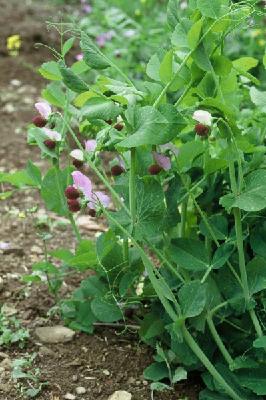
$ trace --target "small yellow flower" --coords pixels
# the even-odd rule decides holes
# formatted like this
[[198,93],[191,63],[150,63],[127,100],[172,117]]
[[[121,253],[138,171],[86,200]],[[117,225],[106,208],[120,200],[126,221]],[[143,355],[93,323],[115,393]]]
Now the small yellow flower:
[[17,35],[12,35],[7,38],[7,48],[9,55],[13,56],[17,56],[21,47],[22,42],[21,41],[20,35],[16,34]]
[[23,212],[19,212],[18,216],[21,220],[22,219],[26,218],[26,214]]

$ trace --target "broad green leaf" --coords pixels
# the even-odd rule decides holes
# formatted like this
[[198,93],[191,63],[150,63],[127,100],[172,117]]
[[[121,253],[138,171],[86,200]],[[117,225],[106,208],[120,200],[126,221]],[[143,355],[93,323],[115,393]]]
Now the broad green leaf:
[[69,68],[65,67],[64,65],[60,65],[60,69],[62,76],[64,84],[71,90],[77,93],[87,92],[90,88],[88,84],[84,81]]
[[28,176],[32,179],[36,186],[40,187],[42,182],[42,178],[40,169],[34,164],[29,160],[27,164],[26,173],[27,171]]
[[223,394],[220,394],[216,392],[211,391],[207,389],[201,391],[199,395],[199,400],[230,400],[230,397],[227,396]]
[[39,68],[39,72],[44,78],[49,80],[58,81],[62,80],[62,77],[58,63],[54,61],[50,61],[50,62],[45,63]]
[[266,348],[266,336],[261,336],[263,337],[260,337],[254,340],[253,345],[254,348]]
[[184,27],[181,23],[177,23],[177,24],[171,37],[171,42],[173,45],[174,46],[178,48],[178,49],[189,48],[187,33]]
[[212,65],[203,43],[201,43],[196,49],[193,53],[192,56],[193,59],[199,68],[206,72],[212,70]]
[[146,314],[141,322],[141,325],[139,333],[141,338],[145,341],[148,341],[158,336],[163,333],[164,329],[164,324],[163,322],[155,312],[151,312],[153,313]]
[[76,38],[74,37],[72,37],[68,39],[64,44],[62,50],[62,56],[65,57],[65,56],[70,50],[73,46]]
[[234,246],[233,244],[225,243],[222,245],[215,251],[212,261],[213,268],[216,269],[223,267],[227,261],[228,261],[234,250]]
[[251,100],[255,105],[259,107],[262,112],[266,113],[266,91],[260,91],[254,87],[251,87],[250,90],[250,94]]
[[266,228],[264,224],[262,227],[254,227],[254,231],[251,233],[250,240],[250,244],[253,251],[253,252],[262,257],[266,259]]
[[199,20],[192,26],[187,35],[187,38],[190,49],[194,50],[199,41],[203,24],[203,20],[202,18]]
[[172,261],[182,268],[192,271],[204,271],[209,267],[208,256],[203,242],[197,240],[191,239],[185,239],[181,238],[179,239],[175,239],[170,247],[169,251]]
[[59,274],[59,270],[53,264],[43,261],[45,262],[40,262],[33,264],[32,269],[34,271],[41,271],[50,274]]
[[157,363],[153,363],[146,368],[143,373],[144,378],[155,382],[169,377],[169,373],[167,367],[165,363],[161,363],[155,362]]
[[202,141],[192,141],[184,144],[180,147],[180,151],[178,157],[178,162],[180,169],[184,172],[190,169],[195,158],[202,154],[204,151],[204,145]]
[[165,55],[160,65],[159,73],[160,77],[160,80],[165,84],[169,83],[171,80],[173,76],[173,52],[174,51],[170,50]]
[[206,304],[206,292],[207,286],[199,281],[193,281],[188,283],[187,283],[179,290],[178,295],[182,311],[183,316],[186,318],[190,318],[195,317],[200,314],[203,310]]
[[[177,113],[174,107],[170,105],[163,105],[158,110],[152,106],[134,107],[130,114],[130,120],[129,122],[132,126],[133,134],[120,142],[118,146],[131,148],[132,147],[136,147],[147,144],[147,145],[164,144],[168,142],[179,134],[184,125],[183,117]],[[129,111],[127,115],[129,119]]]
[[228,208],[237,207],[242,210],[252,212],[261,210],[266,208],[266,170],[261,170],[252,171],[247,177],[245,181],[245,187],[242,193],[235,197],[231,194],[227,195],[220,199],[220,204]]
[[221,1],[219,0],[210,0],[212,1],[206,0],[197,0],[197,7],[200,11],[202,15],[211,18],[216,19],[219,17],[221,9]]
[[227,76],[230,74],[232,67],[232,63],[230,59],[224,56],[220,55],[213,58],[213,66],[215,73],[219,76]]
[[256,59],[252,57],[242,57],[234,61],[233,62],[233,67],[239,71],[240,72],[246,72],[253,68],[255,68],[258,64],[259,61]]
[[242,387],[249,389],[256,394],[261,396],[266,395],[266,373],[265,368],[262,368],[258,369],[254,369],[242,371],[237,372],[237,378]]
[[123,318],[123,314],[121,310],[116,303],[115,303],[113,298],[108,299],[96,297],[96,298],[92,300],[91,305],[91,309],[96,318],[100,321],[103,322],[109,323],[117,321],[122,319]]
[[180,5],[179,4],[179,0],[169,0],[167,10],[167,20],[170,27],[173,30],[179,21],[179,18],[178,13]]
[[94,97],[94,98],[89,99],[83,107],[81,111],[81,117],[84,118],[91,120],[94,119],[98,119],[107,120],[116,118],[121,112],[121,108],[112,101],[110,100],[103,99],[98,97]]
[[98,97],[98,95],[94,93],[96,92],[91,91],[88,91],[81,93],[76,97],[74,101],[74,105],[79,108],[82,108],[85,104],[86,102],[92,98]]
[[[207,218],[208,224],[209,224],[217,240],[224,240],[227,238],[228,234],[228,222],[226,217],[221,214],[215,214]],[[204,222],[204,220],[201,220],[199,227],[200,231],[202,234],[210,239],[213,239],[212,235],[207,227]]]
[[150,59],[147,65],[146,69],[146,73],[148,76],[150,78],[156,81],[160,81],[160,76],[159,72],[160,68],[160,62],[159,58],[157,54],[154,54]]
[[137,214],[135,228],[135,232],[136,236],[140,238],[144,236],[149,238],[154,237],[162,233],[162,231],[164,224],[164,219],[166,212],[164,194],[163,190],[161,186],[158,181],[152,178],[146,178],[138,180],[136,185],[137,201]]
[[88,71],[91,68],[84,62],[86,61],[80,60],[71,65],[71,69],[75,74],[79,75]]
[[27,186],[36,186],[36,184],[33,178],[28,174],[27,170],[20,170],[22,171],[18,171],[11,173],[0,173],[0,183],[9,183],[14,186],[20,188]]
[[65,216],[68,214],[68,209],[66,204],[66,200],[64,194],[64,189],[66,188],[70,178],[70,173],[71,171],[67,168],[63,170],[57,170],[57,168],[53,167],[46,174],[43,179],[41,189],[41,195],[48,209],[57,213],[58,215]]
[[174,372],[172,379],[172,383],[174,384],[183,380],[186,380],[187,378],[187,371],[182,367],[178,367]]
[[110,64],[108,60],[104,55],[89,37],[89,36],[82,32],[81,37],[81,41],[80,45],[84,56],[84,60],[86,64],[93,68],[98,69],[104,69],[110,66]]
[[62,86],[60,82],[54,82],[50,84],[42,91],[42,96],[46,101],[50,103],[50,104],[63,109],[65,105],[66,101],[66,98],[61,86]]
[[249,288],[251,294],[254,294],[266,289],[266,262],[264,258],[259,257],[255,257],[246,266],[248,278]]

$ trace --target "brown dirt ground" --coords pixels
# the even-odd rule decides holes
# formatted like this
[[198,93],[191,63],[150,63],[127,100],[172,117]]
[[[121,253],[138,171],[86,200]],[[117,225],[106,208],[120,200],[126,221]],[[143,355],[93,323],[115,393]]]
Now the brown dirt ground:
[[[39,160],[39,154],[26,145],[26,127],[33,115],[33,104],[39,97],[43,82],[35,70],[41,63],[51,58],[45,47],[36,51],[34,44],[37,40],[52,44],[57,42],[56,32],[47,32],[45,25],[46,20],[59,17],[60,13],[67,10],[54,6],[51,2],[0,0],[0,106],[1,124],[0,171],[7,171],[23,168],[29,158],[43,166],[43,162]],[[150,400],[151,394],[147,382],[143,381],[142,372],[152,359],[151,350],[140,344],[137,335],[127,333],[123,335],[111,329],[97,329],[94,335],[77,334],[74,340],[66,345],[50,345],[53,355],[44,355],[32,334],[27,347],[23,351],[15,347],[2,349],[12,359],[34,352],[38,353],[35,364],[41,371],[42,380],[50,383],[38,398],[42,400],[61,400],[67,392],[74,393],[77,386],[84,386],[87,391],[85,395],[77,396],[80,400],[105,400],[116,390],[126,390],[133,394],[132,400]],[[42,243],[36,232],[35,223],[40,216],[48,215],[54,226],[52,230],[54,237],[51,247],[67,246],[73,247],[73,238],[67,226],[61,227],[54,215],[46,213],[37,193],[25,191],[16,193],[11,199],[0,202],[0,241],[9,242],[14,250],[9,254],[0,254],[0,275],[4,280],[4,289],[0,294],[0,305],[7,304],[14,306],[18,311],[17,316],[32,333],[35,326],[48,325],[61,322],[47,317],[47,312],[53,305],[53,301],[49,296],[45,287],[27,287],[21,281],[21,276],[29,271],[32,263],[42,259]],[[187,383],[177,385],[172,393],[156,393],[154,399],[159,400],[198,399],[198,386],[193,379]],[[0,400],[13,400],[22,398],[8,374],[0,376]],[[6,52],[5,43],[7,36],[17,33],[21,35],[23,44],[19,57],[9,57]],[[77,285],[82,277],[67,282],[63,290],[66,295]],[[93,237],[97,229],[95,222],[91,221],[90,229],[83,232],[88,236]],[[30,216],[27,210],[37,204],[38,212]],[[109,376],[104,374],[105,369],[109,371]],[[14,79],[21,83],[17,87]],[[99,230],[103,221],[98,222]]]

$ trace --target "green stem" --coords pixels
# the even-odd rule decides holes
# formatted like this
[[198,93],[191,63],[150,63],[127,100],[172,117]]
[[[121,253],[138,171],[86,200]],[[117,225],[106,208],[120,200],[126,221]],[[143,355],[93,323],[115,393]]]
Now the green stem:
[[129,263],[129,245],[128,240],[129,239],[125,238],[123,240],[123,256],[124,260],[128,265]]
[[131,151],[131,164],[130,168],[129,187],[129,199],[131,218],[132,218],[133,230],[134,232],[134,228],[136,221],[136,210],[137,212],[136,205],[136,148],[132,148]]
[[231,356],[225,346],[220,336],[217,331],[212,319],[210,315],[208,315],[207,318],[207,323],[210,331],[216,344],[224,358],[230,366],[233,362],[233,360]]
[[186,229],[187,213],[188,200],[187,199],[183,201],[181,205],[181,221],[180,234],[181,238],[184,238],[186,233]]
[[183,325],[182,330],[183,336],[186,342],[191,349],[198,358],[209,372],[220,385],[233,400],[243,400],[243,397],[240,397],[228,384],[216,369],[195,341],[194,339],[187,329],[185,325]]
[[77,226],[74,218],[72,214],[70,212],[69,217],[69,219],[73,230],[75,234],[78,241],[80,242],[82,240],[79,230]]

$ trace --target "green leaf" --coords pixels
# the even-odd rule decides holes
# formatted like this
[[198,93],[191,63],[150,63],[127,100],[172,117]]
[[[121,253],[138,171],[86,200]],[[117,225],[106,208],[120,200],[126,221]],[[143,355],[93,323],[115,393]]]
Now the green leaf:
[[260,108],[260,110],[264,113],[266,113],[266,91],[260,91],[254,87],[251,87],[250,90],[250,94],[251,100],[256,106]]
[[172,260],[173,261],[182,268],[192,271],[205,271],[209,267],[208,256],[203,242],[197,240],[191,239],[179,238],[181,239],[175,239],[169,249]]
[[62,86],[60,82],[54,82],[50,84],[42,91],[42,96],[46,101],[50,103],[50,104],[63,109],[65,105],[66,101],[66,98],[64,93],[62,90],[61,86]]
[[153,363],[150,365],[144,370],[143,375],[145,379],[155,381],[155,382],[169,377],[169,373],[167,367],[165,363]]
[[89,36],[82,32],[81,37],[81,41],[80,46],[84,56],[84,60],[86,64],[93,68],[98,69],[104,69],[110,66],[110,64],[108,60],[95,44],[93,42],[89,37]]
[[69,38],[65,43],[64,43],[62,51],[62,56],[65,57],[65,56],[70,50],[73,46],[76,38],[74,37]]
[[62,63],[60,66],[60,70],[62,75],[64,84],[71,90],[77,93],[87,92],[90,88],[88,84],[84,81],[69,68],[65,67]]
[[233,67],[239,71],[240,72],[246,72],[253,68],[255,68],[258,64],[259,61],[256,59],[252,57],[242,57],[234,61],[233,62]]
[[68,210],[64,194],[64,190],[67,186],[67,184],[70,180],[70,173],[71,171],[67,168],[63,170],[57,170],[57,168],[53,167],[47,173],[44,177],[42,182],[41,191],[41,195],[48,209],[57,213],[58,215],[65,216],[68,214]]
[[210,61],[209,57],[206,51],[205,47],[203,43],[201,43],[196,49],[193,53],[192,56],[193,59],[199,68],[206,72],[212,70],[212,65]]
[[237,207],[242,210],[251,212],[263,210],[266,206],[266,170],[261,170],[252,171],[247,177],[245,181],[245,187],[242,193],[235,197],[232,194],[226,195],[220,199],[220,204],[228,208]]
[[219,0],[210,0],[212,1],[206,0],[197,0],[197,7],[203,16],[205,16],[211,18],[216,19],[220,16],[221,6],[221,1]]
[[165,84],[169,83],[172,79],[173,75],[173,50],[169,50],[165,55],[160,65],[159,73],[160,79],[164,84]]
[[11,173],[0,173],[0,183],[9,183],[14,186],[20,188],[27,186],[36,186],[35,182],[31,177],[26,170],[20,170],[22,171],[18,171]]
[[183,117],[177,113],[174,107],[170,105],[163,105],[158,110],[152,106],[136,107],[127,112],[127,115],[129,122],[132,126],[133,133],[125,139],[120,142],[119,146],[128,148],[141,146],[146,144],[149,145],[164,144],[168,142],[178,135],[184,125]]
[[163,333],[164,329],[164,324],[163,322],[155,312],[151,312],[151,313],[145,315],[141,323],[141,325],[139,333],[141,338],[145,341],[149,341],[149,340],[161,335]]
[[77,248],[76,253],[74,257],[68,260],[68,262],[67,262],[69,266],[74,267],[82,271],[95,266],[98,262],[97,263],[96,247],[94,242],[90,240],[82,240],[79,244]]
[[219,76],[227,76],[230,74],[232,67],[232,63],[230,59],[224,56],[220,55],[213,58],[213,66],[215,73]]
[[179,291],[178,294],[183,315],[186,318],[190,318],[195,317],[201,314],[205,307],[207,298],[206,293],[207,288],[206,284],[203,284],[199,281],[194,281],[185,284]]
[[91,68],[84,62],[86,61],[80,60],[71,65],[71,69],[75,74],[79,75],[88,71]]
[[166,212],[164,196],[164,193],[162,188],[158,181],[151,177],[147,177],[147,178],[137,181],[136,187],[137,199],[137,206],[135,230],[135,235],[140,238],[144,237],[143,236],[151,238],[162,233],[164,222],[164,217]]
[[186,31],[181,23],[177,23],[177,24],[171,37],[171,42],[173,45],[174,46],[178,48],[178,49],[189,48],[188,40]]
[[119,292],[120,296],[125,296],[127,292],[133,285],[138,278],[138,276],[135,271],[130,271],[126,273],[125,273],[119,283]]
[[211,391],[207,389],[201,391],[199,395],[199,400],[229,400],[231,399],[227,396],[223,394],[220,394],[216,392]]
[[178,157],[178,163],[180,168],[182,172],[185,172],[190,169],[195,158],[204,153],[204,145],[202,141],[192,141],[184,144],[180,147],[180,151]]
[[183,380],[186,380],[187,378],[187,371],[182,367],[178,367],[174,372],[172,379],[172,383],[174,384]]
[[200,19],[192,26],[187,35],[187,38],[190,49],[194,50],[199,41],[203,24],[203,19]]
[[256,394],[261,396],[266,395],[266,373],[265,368],[255,369],[250,370],[240,371],[237,374],[237,378],[242,387],[249,389]]
[[159,72],[160,68],[160,62],[159,58],[157,54],[154,54],[150,59],[147,65],[146,69],[146,73],[148,76],[150,78],[156,81],[160,81],[160,76]]
[[180,6],[179,5],[179,0],[169,0],[167,8],[167,20],[170,27],[173,30],[179,21],[178,12]]
[[91,119],[103,119],[101,120],[115,119],[121,112],[121,108],[112,101],[103,99],[98,97],[93,98],[89,99],[83,107],[81,112],[81,116],[82,118]]
[[32,180],[35,184],[37,186],[40,188],[41,187],[42,179],[41,172],[39,168],[29,160],[27,164],[27,166],[26,171],[28,175]]
[[39,68],[39,73],[46,79],[56,81],[61,81],[62,79],[62,77],[58,63],[54,61],[52,61],[42,64],[41,68]]
[[251,234],[250,239],[250,243],[251,247],[254,252],[255,253],[260,256],[266,258],[266,229],[265,225],[261,227],[257,227],[257,225],[254,230]]
[[228,261],[234,250],[234,245],[229,243],[225,243],[222,245],[215,251],[212,261],[213,268],[216,269],[223,267],[227,261]]
[[253,346],[255,348],[266,348],[266,336],[261,336],[263,337],[260,337],[255,340],[254,339]]
[[92,300],[91,305],[92,312],[93,312],[95,316],[99,321],[109,323],[117,321],[122,319],[123,317],[122,311],[114,301],[113,298],[108,299],[102,298],[96,298]]
[[[217,240],[226,240],[226,239],[228,235],[228,222],[226,217],[225,217],[221,214],[215,214],[207,218],[206,216],[209,225],[211,226],[213,233],[214,233]],[[199,225],[200,232],[205,236],[210,239],[214,239],[213,238],[209,230],[206,226],[204,220],[201,220],[201,221]]]
[[33,264],[32,269],[34,271],[41,271],[50,274],[59,274],[59,270],[53,264],[43,261],[45,262],[40,262]]
[[259,257],[255,257],[246,266],[248,278],[249,288],[251,294],[254,294],[266,289],[266,260],[263,258]]

